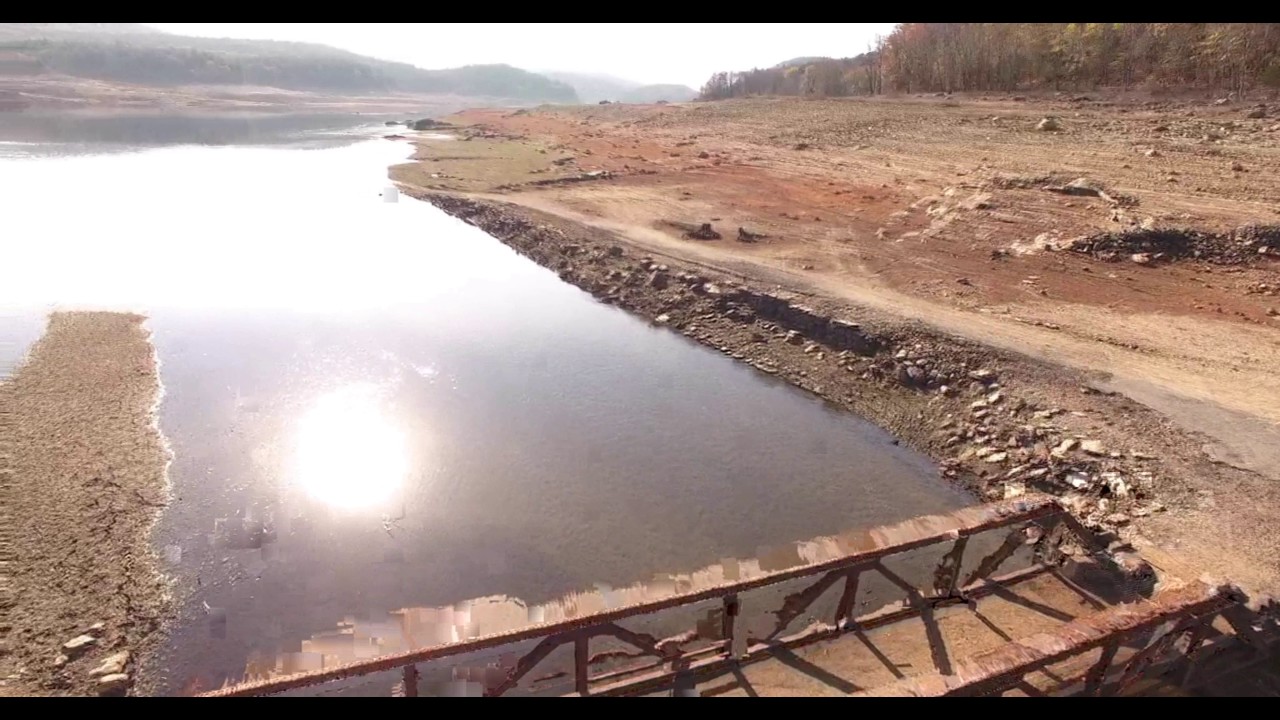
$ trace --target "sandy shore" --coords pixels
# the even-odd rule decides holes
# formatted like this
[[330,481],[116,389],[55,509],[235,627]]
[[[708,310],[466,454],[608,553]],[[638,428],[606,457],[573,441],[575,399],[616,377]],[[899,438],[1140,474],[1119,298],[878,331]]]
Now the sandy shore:
[[160,392],[155,356],[140,315],[76,312],[53,314],[46,333],[17,372],[0,384],[0,513],[0,550],[3,554],[0,599],[6,613],[0,669],[4,693],[63,695],[120,694],[131,684],[136,659],[156,636],[166,601],[166,587],[149,546],[149,529],[165,500],[168,451],[152,417]]

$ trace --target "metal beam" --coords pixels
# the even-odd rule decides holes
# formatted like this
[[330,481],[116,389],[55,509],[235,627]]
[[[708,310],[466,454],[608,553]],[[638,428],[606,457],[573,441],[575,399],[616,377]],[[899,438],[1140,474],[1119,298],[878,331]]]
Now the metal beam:
[[891,556],[943,542],[956,540],[1001,527],[1067,514],[1053,498],[1042,495],[1032,495],[1010,500],[965,508],[948,514],[922,517],[859,533],[856,551],[828,560],[763,574],[757,577],[702,589],[588,615],[541,624],[466,640],[313,671],[246,682],[203,693],[207,697],[267,695],[351,677],[398,669],[406,665],[423,663],[537,639],[548,640],[558,637],[557,645],[570,639],[567,634],[633,617],[727,596],[806,577],[847,570]]
[[952,675],[933,673],[909,678],[859,694],[866,696],[944,696],[994,694],[1015,687],[1027,674],[1112,643],[1120,638],[1186,619],[1214,615],[1239,603],[1243,596],[1232,586],[1210,587],[1200,582],[1164,591],[1150,600],[1118,606],[1071,621],[1054,632],[1037,634],[970,657],[956,664]]

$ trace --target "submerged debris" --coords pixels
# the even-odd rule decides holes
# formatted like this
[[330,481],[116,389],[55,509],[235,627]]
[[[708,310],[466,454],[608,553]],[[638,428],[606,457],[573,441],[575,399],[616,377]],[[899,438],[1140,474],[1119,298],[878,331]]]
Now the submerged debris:
[[714,240],[721,239],[721,234],[713,229],[711,223],[702,223],[699,227],[693,230],[686,232],[684,236],[688,239],[709,240]]
[[707,240],[717,240],[722,238],[721,234],[714,229],[711,223],[702,223],[698,224],[672,220],[660,220],[657,225],[668,227],[680,231],[682,237],[686,239]]

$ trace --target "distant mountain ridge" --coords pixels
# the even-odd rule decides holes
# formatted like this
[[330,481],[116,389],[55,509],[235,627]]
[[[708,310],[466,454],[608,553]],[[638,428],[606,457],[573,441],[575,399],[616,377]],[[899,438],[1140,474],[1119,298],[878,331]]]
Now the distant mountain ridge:
[[833,58],[822,56],[807,56],[794,58],[776,64],[773,68],[784,69],[791,67],[801,67],[825,61],[833,60]]
[[646,85],[633,81],[602,74],[590,74],[555,71],[547,71],[540,74],[572,86],[583,103],[592,104],[607,100],[627,103],[684,102],[694,99],[697,95],[697,91],[684,85],[672,84],[656,84]]
[[408,64],[379,60],[324,45],[306,43],[190,37],[159,32],[137,24],[83,23],[0,23],[0,57],[7,59],[5,67],[24,69],[24,75],[50,73],[152,86],[203,85],[253,85],[295,90],[353,93],[396,93],[446,94],[540,102],[576,103],[579,97],[570,85],[507,65],[477,65],[441,70],[426,70]]
[[648,104],[660,102],[687,102],[696,98],[699,92],[687,86],[675,84],[655,84],[641,86],[624,93],[617,100],[621,102],[628,103]]
[[48,34],[100,34],[105,35],[164,34],[159,31],[137,23],[2,23],[0,25],[18,32]]

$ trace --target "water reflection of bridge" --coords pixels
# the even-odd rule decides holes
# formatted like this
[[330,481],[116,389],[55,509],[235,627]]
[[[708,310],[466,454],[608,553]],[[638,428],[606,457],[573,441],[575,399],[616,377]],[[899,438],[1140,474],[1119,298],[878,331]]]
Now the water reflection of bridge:
[[405,608],[378,622],[349,622],[303,643],[301,652],[251,659],[244,682],[206,694],[212,696],[307,693],[433,695],[570,694],[634,695],[697,687],[699,694],[879,694],[916,695],[1114,693],[1168,670],[1180,685],[1214,679],[1194,672],[1193,660],[1228,653],[1250,662],[1264,649],[1274,623],[1250,612],[1239,590],[1162,578],[1137,556],[1097,548],[1094,536],[1050,498],[1027,497],[796,544],[744,561],[730,559],[687,575],[664,577],[622,588],[601,587],[533,607],[509,598],[485,598],[445,608]]

